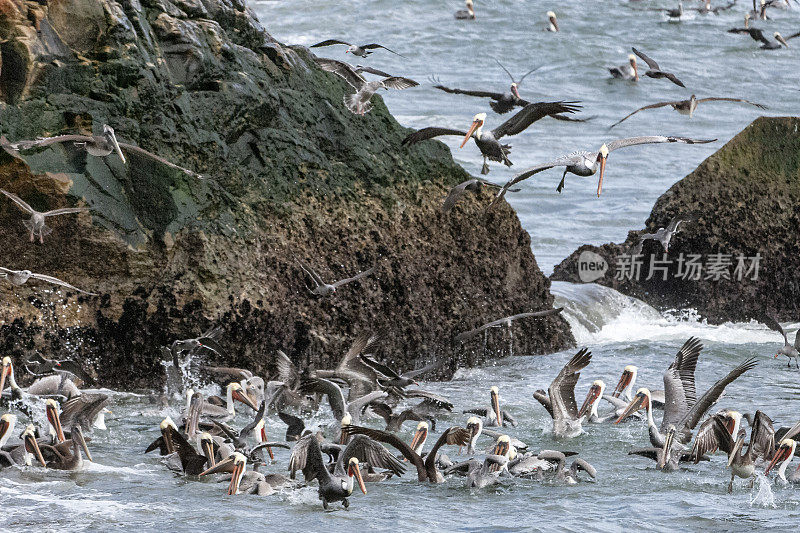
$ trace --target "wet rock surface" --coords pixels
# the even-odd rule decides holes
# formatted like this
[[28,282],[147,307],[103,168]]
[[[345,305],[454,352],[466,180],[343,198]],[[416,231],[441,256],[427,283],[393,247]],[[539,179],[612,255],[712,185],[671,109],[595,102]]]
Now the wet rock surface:
[[[360,118],[346,111],[341,100],[349,90],[341,79],[317,69],[306,49],[283,46],[267,34],[244,3],[225,0],[136,1],[66,0],[46,2],[0,0],[0,133],[10,141],[65,134],[99,134],[103,124],[112,124],[120,141],[140,146],[208,178],[202,181],[129,152],[126,165],[117,156],[93,157],[69,143],[19,152],[0,151],[0,187],[19,195],[38,210],[87,205],[92,213],[49,218],[53,231],[43,245],[29,242],[22,213],[6,197],[0,198],[0,265],[54,276],[101,296],[88,297],[33,281],[18,288],[0,280],[0,353],[19,359],[26,350],[37,349],[49,357],[77,357],[96,370],[99,384],[126,389],[158,385],[163,375],[159,348],[177,338],[194,337],[212,325],[223,325],[227,355],[212,363],[248,367],[261,374],[270,372],[273,350],[282,349],[299,365],[324,368],[337,362],[355,335],[366,330],[380,335],[379,355],[405,370],[439,357],[446,362],[439,375],[447,378],[458,366],[481,363],[508,348],[505,333],[496,331],[464,347],[452,342],[457,333],[503,316],[552,306],[548,280],[540,271],[531,252],[529,237],[508,205],[485,213],[490,193],[471,194],[446,216],[438,208],[449,187],[469,177],[440,142],[426,142],[407,150],[399,147],[406,130],[393,119],[378,96],[369,115]],[[515,324],[513,353],[537,354],[562,349],[574,342],[565,320],[557,316]],[[330,282],[377,265],[376,274],[341,288],[332,298],[311,297],[296,259],[307,261]]]
[[[555,268],[551,280],[580,282],[579,259],[584,252],[597,253],[610,267],[597,282],[643,300],[660,309],[694,308],[712,323],[757,318],[765,312],[775,313],[780,320],[796,321],[800,315],[800,143],[800,119],[793,117],[767,118],[762,116],[751,124],[658,199],[643,230],[631,231],[624,243],[580,247]],[[633,272],[631,255],[642,233],[653,233],[676,217],[696,218],[681,224],[678,232],[672,239],[666,259],[661,244],[653,240],[644,241],[638,279]]]

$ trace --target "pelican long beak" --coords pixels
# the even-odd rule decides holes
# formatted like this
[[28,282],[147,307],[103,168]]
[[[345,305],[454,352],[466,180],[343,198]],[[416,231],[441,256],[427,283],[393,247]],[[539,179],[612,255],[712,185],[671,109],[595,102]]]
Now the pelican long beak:
[[4,390],[6,379],[10,375],[12,371],[12,367],[11,362],[3,365],[2,369],[0,369],[0,394]]
[[578,416],[579,418],[585,415],[589,410],[596,400],[599,398],[601,387],[593,384],[590,388],[585,400],[579,411]]
[[662,455],[660,459],[657,464],[658,469],[663,469],[668,461],[670,456],[671,448],[675,433],[674,429],[670,429],[667,433],[662,451]]
[[427,438],[427,429],[423,427],[416,430],[414,436],[410,445],[411,449],[416,451],[417,447],[422,442]]
[[46,415],[49,422],[52,426],[55,431],[58,442],[63,442],[66,440],[64,435],[63,430],[61,423],[60,418],[56,405],[48,401],[46,408]]
[[556,32],[560,31],[556,17],[550,17],[550,21],[556,31]]
[[33,453],[43,467],[46,467],[46,463],[42,455],[37,441],[35,437],[32,433],[25,434],[25,448],[29,453]]
[[[267,438],[265,428],[263,425],[260,431],[260,434],[262,442],[267,442]],[[274,460],[274,455],[273,451],[271,447],[267,447],[266,449],[269,455],[270,459],[270,460]]]
[[210,467],[214,467],[216,464],[212,441],[204,438],[201,442],[201,446],[204,454]]
[[742,448],[744,444],[744,437],[739,437],[736,442],[733,449],[729,455],[729,458],[727,462],[727,466],[730,467],[739,452]]
[[521,96],[518,90],[518,85],[517,87],[516,83],[511,86],[511,91],[517,98],[521,99]]
[[199,476],[204,476],[217,473],[224,472],[234,472],[234,461],[235,459],[233,455],[232,455],[227,458],[217,463],[213,466],[200,473]]
[[8,431],[10,427],[10,423],[6,420],[4,419],[0,419],[0,442]]
[[241,389],[235,389],[232,393],[233,400],[237,400],[243,403],[252,409],[257,411],[258,409],[257,407],[248,395],[244,394]]
[[600,160],[600,172],[598,184],[597,193],[598,199],[601,194],[604,177],[605,170],[607,158],[607,156],[601,155]]
[[616,420],[615,424],[617,424],[635,412],[642,408],[644,403],[646,399],[646,395],[642,394],[637,394],[635,398],[630,402],[621,416]]
[[776,32],[774,36],[777,41],[781,43],[784,47],[789,48],[788,42],[778,33]]
[[612,394],[612,397],[618,398],[625,389],[629,384],[633,376],[632,372],[625,370],[622,374]]
[[790,457],[792,452],[791,447],[784,444],[783,443],[775,453],[771,461],[767,467],[764,473],[766,476],[777,464],[781,463]]
[[349,472],[348,473],[351,477],[355,477],[359,487],[363,494],[368,494],[360,471],[359,463],[351,463],[348,468]]
[[484,123],[480,120],[474,120],[470,128],[464,138],[459,148],[463,148],[463,147],[478,127],[479,127]]
[[71,434],[71,438],[73,439],[77,438],[80,445],[84,453],[89,461],[93,461],[93,459],[83,435],[79,427],[76,426],[72,429]]
[[499,400],[499,396],[495,389],[492,389],[491,393],[491,402],[494,412],[498,426],[498,427],[502,427],[503,423],[502,414],[500,407]]
[[233,471],[231,479],[227,493],[229,495],[234,495],[238,494],[240,482],[244,472],[246,464],[241,461],[235,461],[233,465]]
[[111,140],[115,150],[123,163],[124,165],[126,162],[126,160],[119,144],[117,140],[114,132],[110,132],[110,134]]

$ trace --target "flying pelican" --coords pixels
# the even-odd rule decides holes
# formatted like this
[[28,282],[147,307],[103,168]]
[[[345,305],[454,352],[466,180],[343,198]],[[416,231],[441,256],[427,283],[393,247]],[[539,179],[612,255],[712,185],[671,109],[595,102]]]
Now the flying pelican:
[[468,131],[439,127],[427,127],[419,130],[407,136],[402,142],[403,146],[445,135],[464,136],[460,147],[464,146],[471,137],[475,139],[476,144],[481,152],[484,160],[481,173],[485,175],[489,172],[488,160],[501,162],[508,166],[513,165],[508,158],[511,149],[511,145],[503,145],[498,141],[506,135],[515,135],[522,132],[535,122],[547,116],[563,113],[572,113],[581,108],[574,102],[539,102],[529,104],[523,108],[512,117],[491,131],[484,131],[483,128],[486,118],[485,112],[476,114]]
[[672,73],[661,70],[658,64],[652,59],[635,48],[632,48],[632,51],[643,60],[645,61],[649,68],[645,73],[646,76],[656,79],[665,78],[677,85],[685,88],[685,85]]
[[466,0],[466,9],[462,10],[457,10],[454,15],[456,19],[461,20],[475,20],[476,16],[474,11],[473,0]]
[[379,430],[352,425],[343,428],[343,432],[352,435],[364,435],[374,440],[388,444],[396,449],[410,462],[416,467],[419,482],[428,481],[432,483],[440,483],[444,481],[442,474],[438,471],[436,464],[436,458],[441,447],[445,445],[452,445],[465,446],[470,442],[471,434],[467,429],[455,426],[444,431],[424,459],[407,444],[394,434]]
[[401,57],[406,57],[382,45],[375,43],[360,45],[356,45],[337,39],[329,39],[312,45],[309,48],[324,47],[334,45],[343,45],[348,46],[344,53],[349,53],[359,57],[366,58],[373,53],[372,50],[379,49],[383,49]]
[[608,69],[613,78],[628,80],[638,82],[640,78],[638,72],[638,68],[635,54],[628,54],[628,63],[616,67],[612,67]]
[[315,295],[324,297],[332,294],[336,292],[337,288],[370,275],[374,273],[377,267],[374,266],[351,277],[330,283],[325,282],[317,272],[307,264],[298,260],[299,265],[303,271],[312,281],[315,285],[313,288],[309,287],[309,291]]
[[563,368],[552,382],[547,392],[540,390],[534,391],[534,398],[547,409],[553,420],[553,433],[556,438],[570,438],[578,436],[582,432],[581,425],[582,418],[578,413],[578,408],[575,398],[575,387],[580,376],[580,371],[591,362],[591,352],[584,348],[577,352]]
[[795,335],[794,345],[790,344],[788,338],[787,334],[775,317],[774,315],[766,314],[760,318],[760,321],[766,325],[770,329],[781,333],[784,339],[784,346],[774,355],[775,359],[781,355],[787,356],[787,366],[790,367],[791,360],[794,359],[798,368],[800,368],[800,329]]
[[[485,187],[492,188],[498,190],[503,187],[479,178],[474,178],[463,182],[451,188],[442,204],[441,209],[442,213],[447,213],[452,210],[456,203],[465,195],[467,191],[479,191]],[[520,189],[514,189],[510,192],[518,192]]]
[[509,413],[500,409],[499,390],[495,385],[490,388],[490,400],[488,408],[475,408],[462,411],[465,413],[478,415],[484,417],[483,425],[489,427],[501,427],[509,425],[516,427],[517,423]]
[[353,69],[349,64],[331,59],[315,58],[315,62],[325,71],[334,73],[344,79],[357,92],[344,96],[343,101],[348,110],[363,117],[372,107],[370,100],[378,89],[396,89],[400,90],[420,85],[412,79],[398,76],[391,76],[380,80],[368,81]]
[[633,250],[632,255],[641,255],[643,246],[645,240],[654,240],[659,242],[662,246],[665,253],[668,253],[669,244],[673,236],[677,233],[679,224],[686,221],[686,217],[680,218],[675,216],[670,222],[666,228],[662,227],[658,229],[653,234],[645,233],[639,235],[639,241]]
[[43,244],[44,235],[49,235],[53,230],[46,225],[46,217],[75,213],[88,212],[90,208],[62,208],[43,212],[39,212],[35,210],[18,196],[1,188],[0,191],[14,202],[24,212],[32,216],[29,220],[24,221],[24,225],[30,231],[30,242],[34,242],[37,235],[41,244]]
[[105,422],[105,415],[109,401],[108,395],[101,393],[84,393],[70,398],[61,405],[60,419],[63,426],[68,427],[78,425],[85,431],[89,431],[94,427],[102,430],[106,429]]
[[116,151],[123,164],[127,163],[123,152],[128,152],[154,161],[198,179],[203,179],[202,175],[174,164],[152,153],[131,144],[118,142],[113,128],[108,125],[103,125],[103,134],[94,136],[80,135],[63,135],[54,137],[20,141],[7,145],[11,150],[18,151],[47,146],[59,143],[71,143],[75,146],[83,149],[90,155],[98,157],[105,157]]
[[632,112],[610,126],[612,128],[640,111],[670,106],[679,113],[683,115],[687,115],[691,118],[699,103],[711,101],[717,101],[738,102],[754,106],[760,109],[767,109],[767,106],[749,101],[744,99],[724,97],[711,97],[699,99],[693,94],[690,99],[684,100],[659,102],[642,107]]
[[559,32],[559,27],[556,15],[553,11],[549,11],[546,13],[548,20],[548,24],[545,29],[550,32]]
[[583,177],[593,176],[599,169],[600,175],[598,182],[597,195],[601,194],[605,171],[606,161],[610,153],[615,150],[626,147],[648,144],[675,143],[692,144],[704,144],[716,141],[716,139],[693,139],[684,137],[662,136],[643,136],[616,140],[603,144],[597,152],[577,151],[549,162],[531,167],[518,174],[505,184],[502,190],[498,194],[493,203],[499,201],[510,187],[542,171],[561,166],[565,167],[561,180],[557,188],[558,193],[564,188],[566,174],[570,173]]
[[490,322],[482,325],[472,330],[458,334],[454,339],[459,342],[464,342],[469,339],[490,328],[504,326],[511,328],[513,321],[524,318],[535,317],[544,317],[554,315],[560,313],[563,309],[563,307],[539,311],[521,313],[496,320]]
[[783,46],[789,49],[788,40],[800,36],[800,32],[794,34],[786,38],[785,38],[778,32],[774,32],[773,36],[775,41],[769,40],[763,33],[763,31],[757,28],[749,27],[751,28],[735,28],[727,31],[730,33],[735,33],[742,34],[747,33],[754,40],[762,43],[760,48],[767,50],[775,50],[779,49]]
[[13,270],[6,268],[0,267],[0,279],[5,279],[15,286],[21,286],[31,279],[44,281],[53,284],[61,286],[91,296],[97,296],[97,294],[85,291],[67,283],[54,277],[42,274],[34,273],[28,270]]
[[800,467],[787,477],[785,472],[789,464],[792,460],[797,449],[796,441],[792,439],[788,438],[782,440],[774,454],[771,461],[765,471],[765,475],[769,473],[774,467],[780,463],[778,470],[778,477],[784,484],[793,483],[793,484],[800,483]]
[[360,359],[374,370],[383,376],[377,378],[378,383],[383,387],[395,387],[403,389],[412,385],[420,385],[414,378],[437,369],[442,366],[442,362],[436,361],[423,367],[405,372],[401,374],[387,365],[379,362],[373,358],[366,355],[361,355]]

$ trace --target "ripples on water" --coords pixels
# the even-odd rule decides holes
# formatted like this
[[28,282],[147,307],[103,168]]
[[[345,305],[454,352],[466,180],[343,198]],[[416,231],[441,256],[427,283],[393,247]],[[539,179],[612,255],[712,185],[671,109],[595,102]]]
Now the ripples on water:
[[[769,115],[796,114],[799,104],[797,49],[763,52],[750,37],[727,35],[726,28],[741,25],[747,1],[721,16],[697,16],[680,24],[669,24],[658,14],[634,9],[672,3],[585,1],[557,5],[518,1],[476,1],[479,19],[471,23],[453,21],[452,14],[461,2],[343,0],[335,2],[261,0],[252,6],[266,27],[279,41],[306,45],[332,36],[359,43],[378,41],[408,56],[408,60],[376,51],[367,64],[424,81],[432,74],[449,86],[504,90],[509,82],[491,58],[498,55],[515,74],[543,64],[521,87],[522,96],[533,100],[578,99],[596,120],[584,125],[542,121],[512,140],[514,171],[576,149],[597,147],[604,139],[655,133],[679,134],[720,139],[719,143],[690,147],[648,147],[617,152],[611,158],[602,199],[595,198],[595,182],[570,176],[563,196],[555,193],[559,171],[546,172],[526,183],[523,191],[509,198],[530,234],[538,262],[547,271],[580,244],[623,240],[629,228],[640,227],[657,197],[758,115],[757,110],[733,105],[703,105],[692,120],[667,110],[643,112],[608,134],[606,127],[637,107],[660,100],[686,98],[690,95],[742,97],[770,105]],[[224,496],[226,485],[212,481],[188,481],[169,473],[156,457],[142,455],[165,414],[145,395],[115,394],[107,432],[95,431],[90,447],[97,463],[78,473],[6,469],[0,476],[0,530],[25,528],[42,531],[121,528],[180,531],[229,528],[285,531],[378,530],[392,531],[473,530],[698,530],[793,528],[800,520],[800,494],[759,479],[753,490],[737,479],[733,495],[725,493],[729,476],[722,457],[669,475],[654,470],[648,459],[627,457],[627,449],[648,444],[645,425],[591,426],[580,438],[558,443],[549,436],[550,420],[530,394],[537,388],[545,388],[572,351],[541,357],[515,357],[484,368],[461,370],[451,382],[422,384],[451,397],[459,410],[485,403],[490,385],[499,385],[504,405],[522,422],[512,433],[537,448],[575,450],[598,468],[599,481],[566,488],[517,479],[488,490],[470,492],[457,477],[440,486],[419,483],[409,473],[402,480],[368,486],[369,495],[354,495],[350,511],[322,512],[314,487],[266,498]],[[683,312],[668,316],[610,290],[556,283],[553,288],[580,345],[590,347],[595,357],[576,388],[581,399],[593,379],[602,378],[612,388],[626,363],[640,366],[639,384],[661,389],[661,374],[687,336],[697,335],[706,343],[696,371],[701,391],[747,356],[758,355],[762,364],[729,387],[720,405],[747,411],[761,407],[780,424],[796,421],[800,373],[771,358],[781,338],[756,323],[710,326]],[[485,101],[440,93],[426,84],[417,89],[384,93],[390,109],[403,125],[466,127],[475,113],[489,110]],[[623,64],[631,45],[640,47],[687,83],[687,91],[661,80],[646,79],[637,85],[609,80],[605,67]],[[797,30],[800,10],[770,12],[776,20],[758,25],[790,34]],[[477,175],[481,159],[474,145],[457,151],[457,139],[446,139],[458,162]],[[555,35],[541,31],[547,9],[555,9],[563,31]],[[285,429],[275,416],[269,416],[270,437],[281,438]],[[504,182],[513,172],[494,164],[489,178]],[[289,452],[275,450],[279,462],[269,471],[284,471]],[[462,415],[440,420],[440,427],[465,423]],[[340,46],[319,53],[347,60]],[[503,119],[490,113],[487,126],[493,127]],[[329,415],[324,411],[314,420],[322,424]]]

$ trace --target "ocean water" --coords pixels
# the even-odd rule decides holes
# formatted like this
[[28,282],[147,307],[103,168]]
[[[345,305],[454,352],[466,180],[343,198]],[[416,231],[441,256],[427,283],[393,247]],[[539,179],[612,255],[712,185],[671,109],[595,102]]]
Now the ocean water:
[[[630,228],[640,228],[655,199],[763,111],[733,104],[703,104],[692,119],[664,109],[641,113],[609,132],[608,126],[637,107],[656,101],[710,96],[741,97],[768,105],[770,115],[796,114],[800,100],[797,50],[762,51],[749,37],[727,34],[725,29],[741,25],[746,2],[719,16],[690,15],[678,25],[646,7],[674,7],[668,2],[582,2],[558,4],[516,0],[476,1],[477,21],[455,21],[452,15],[461,3],[426,0],[337,2],[261,0],[251,5],[270,32],[284,43],[307,45],[326,38],[382,43],[407,56],[407,60],[379,50],[363,63],[423,82],[420,88],[384,93],[388,106],[402,124],[415,128],[433,125],[467,128],[475,112],[488,112],[487,126],[493,127],[505,119],[491,113],[485,100],[446,94],[431,88],[431,75],[449,86],[502,91],[510,82],[493,60],[496,56],[515,74],[540,66],[519,88],[529,100],[580,100],[592,121],[580,125],[543,120],[512,139],[512,170],[493,163],[489,178],[501,184],[516,171],[577,149],[596,149],[605,140],[637,135],[668,134],[720,139],[710,145],[641,147],[615,152],[609,160],[603,197],[595,197],[596,181],[569,176],[564,194],[555,193],[559,170],[539,174],[509,199],[532,238],[533,251],[546,273],[579,244],[620,241]],[[122,529],[186,531],[230,529],[280,531],[558,531],[687,530],[720,531],[790,528],[800,520],[800,492],[760,477],[752,488],[740,479],[728,495],[724,456],[665,475],[647,459],[627,456],[628,449],[649,445],[644,423],[588,426],[585,433],[568,441],[553,439],[548,414],[532,399],[532,391],[546,387],[575,350],[540,357],[514,356],[480,368],[460,370],[450,383],[422,383],[422,387],[448,396],[457,408],[438,422],[438,429],[466,422],[462,409],[486,405],[490,386],[500,387],[502,405],[521,423],[508,432],[536,449],[574,450],[597,468],[598,480],[569,487],[516,479],[482,490],[467,489],[462,478],[452,477],[442,485],[420,484],[413,475],[368,486],[368,495],[354,494],[349,511],[323,512],[314,486],[266,497],[225,495],[226,483],[191,480],[171,474],[155,456],[143,454],[164,415],[178,416],[182,400],[163,410],[154,403],[152,391],[114,393],[106,431],[94,431],[90,445],[95,461],[80,472],[62,473],[35,468],[0,471],[0,530],[74,531]],[[781,426],[797,422],[800,395],[800,372],[773,358],[781,337],[757,323],[705,324],[690,309],[664,313],[606,288],[558,283],[552,287],[579,345],[593,351],[592,363],[583,371],[575,391],[580,403],[594,378],[614,387],[625,364],[639,366],[638,386],[662,389],[661,375],[688,336],[699,336],[705,346],[697,368],[698,391],[704,390],[746,357],[757,356],[760,365],[730,386],[718,406],[753,412],[760,407]],[[688,84],[685,90],[663,80],[643,79],[638,85],[610,79],[606,67],[623,64],[632,45],[645,51]],[[800,27],[800,8],[770,13],[774,19],[757,25],[789,35]],[[445,138],[458,162],[477,175],[482,160],[473,144],[458,150],[458,138]],[[558,35],[542,31],[547,9],[556,10],[562,30]],[[271,413],[266,424],[270,438],[280,439],[286,427]],[[289,452],[278,450],[270,472],[285,472]],[[325,425],[331,415],[326,407],[308,421],[309,426]],[[318,51],[332,58],[349,59],[340,46]],[[237,427],[248,422],[248,412],[236,417]],[[412,438],[413,423],[403,428],[404,438]],[[792,338],[800,324],[785,324]],[[490,447],[490,439],[481,438],[480,449]],[[458,449],[444,449],[457,460]]]

